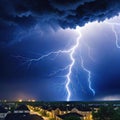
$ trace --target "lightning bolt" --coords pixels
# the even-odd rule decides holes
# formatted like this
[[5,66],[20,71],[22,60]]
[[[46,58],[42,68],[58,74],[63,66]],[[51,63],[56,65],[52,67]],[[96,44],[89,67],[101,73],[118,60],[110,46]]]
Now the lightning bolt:
[[106,24],[111,25],[112,31],[114,33],[115,37],[115,43],[117,48],[120,49],[120,47],[119,38],[116,30],[115,29],[116,24],[118,26],[120,26],[120,23],[115,22],[111,22],[105,21]]
[[[22,64],[28,64],[28,68],[30,67],[32,63],[36,62],[40,62],[39,61],[48,57],[52,55],[55,55],[56,57],[61,54],[65,54],[69,55],[69,57],[71,61],[71,63],[65,67],[60,69],[56,71],[51,74],[49,74],[51,75],[49,76],[54,75],[58,73],[63,71],[68,70],[67,74],[65,75],[66,79],[65,87],[67,92],[67,96],[66,100],[69,101],[70,101],[71,95],[71,93],[70,86],[69,86],[71,81],[73,80],[71,80],[72,70],[74,65],[76,61],[74,57],[74,53],[75,54],[78,47],[79,47],[80,43],[81,36],[82,36],[80,31],[78,26],[76,29],[76,30],[78,33],[79,34],[74,45],[70,48],[66,50],[63,50],[53,51],[43,55],[37,58],[33,58],[33,59],[20,56],[15,56],[18,58],[23,60],[25,62]],[[93,95],[95,95],[95,91],[94,90],[91,86],[91,72],[85,68],[84,63],[82,58],[81,61],[81,68],[88,73],[88,80],[89,88],[93,93]]]
[[90,59],[94,62],[95,62],[95,60],[92,56],[91,53],[91,49],[88,44],[85,44],[88,50],[88,55]]
[[[116,26],[112,25],[112,30],[115,36],[116,43],[116,47],[119,49],[120,49],[119,40],[118,34],[117,33],[115,29],[115,27]],[[120,25],[120,24],[119,23],[119,25]]]
[[[67,75],[67,79],[66,88],[68,93],[67,100],[68,102],[70,99],[71,93],[69,87],[69,85],[71,80],[70,76],[71,78],[72,69],[75,63],[74,54],[76,50],[79,45],[81,36],[81,33],[79,33],[79,35],[76,41],[76,43],[71,49],[71,51],[69,55],[71,60],[72,61],[70,65],[68,74]],[[78,31],[79,31],[79,30],[78,29]]]
[[50,52],[47,54],[45,54],[37,58],[28,58],[21,56],[15,56],[13,57],[23,60],[21,61],[25,61],[22,63],[22,65],[27,64],[28,64],[28,70],[30,68],[31,64],[35,62],[39,62],[39,61],[48,57],[54,54],[57,56],[61,54],[67,54],[71,52],[71,49],[67,50],[59,50],[54,52]]
[[94,96],[95,95],[95,91],[92,87],[91,82],[91,71],[87,69],[84,65],[84,61],[82,57],[81,58],[81,66],[84,71],[87,72],[88,76],[88,82],[89,88],[92,92]]
[[48,57],[52,55],[56,55],[57,56],[61,54],[68,54],[70,58],[71,62],[70,65],[69,65],[64,68],[60,69],[54,73],[52,74],[55,74],[61,71],[68,69],[68,73],[66,74],[66,78],[67,78],[65,87],[67,92],[67,99],[65,100],[69,101],[71,96],[71,92],[69,86],[69,85],[71,81],[71,79],[72,69],[75,63],[74,54],[76,50],[79,45],[81,36],[81,34],[79,34],[78,39],[77,37],[75,45],[70,48],[71,49],[65,50],[59,50],[54,52],[50,52],[47,54],[45,54],[37,58],[33,58],[33,59],[20,56],[16,56],[16,58],[21,59],[25,62],[22,64],[28,64],[28,69],[30,67],[33,62],[39,62],[39,61]]
[[55,71],[48,76],[53,76],[57,74],[66,70],[69,69],[69,65],[65,67],[57,70],[58,71]]

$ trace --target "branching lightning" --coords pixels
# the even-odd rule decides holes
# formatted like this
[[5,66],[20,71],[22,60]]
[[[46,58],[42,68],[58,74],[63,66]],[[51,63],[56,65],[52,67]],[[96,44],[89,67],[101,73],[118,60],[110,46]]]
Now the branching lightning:
[[60,54],[68,54],[70,58],[71,62],[72,63],[64,68],[60,69],[52,74],[55,74],[61,71],[68,69],[68,74],[67,72],[66,79],[67,77],[65,88],[66,86],[67,94],[67,101],[69,101],[71,96],[71,92],[69,86],[69,85],[71,81],[72,68],[73,68],[75,62],[74,55],[75,52],[78,46],[79,46],[81,34],[80,34],[77,39],[75,45],[70,48],[71,49],[65,50],[59,50],[54,52],[50,52],[47,54],[40,56],[41,57],[30,59],[32,58],[27,58],[20,56],[16,56],[17,58],[24,59],[25,62],[22,64],[28,64],[28,67],[30,67],[30,65],[34,62],[38,62],[43,59],[46,59],[44,58],[51,56],[49,55],[55,54],[56,56]]
[[[66,50],[67,49],[63,50],[53,51],[43,55],[37,58],[32,58],[34,59],[28,58],[27,58],[20,56],[15,56],[18,58],[23,60],[25,62],[22,64],[28,64],[28,68],[30,67],[32,63],[36,62],[40,62],[39,61],[48,57],[52,55],[55,55],[56,57],[61,54],[65,54],[69,55],[69,57],[71,61],[71,63],[63,68],[60,69],[50,74],[50,76],[53,75],[58,74],[56,73],[62,72],[66,70],[68,70],[67,74],[65,75],[66,79],[65,87],[67,92],[67,96],[66,100],[69,101],[70,101],[71,95],[71,93],[70,86],[69,86],[71,81],[73,80],[71,78],[73,66],[75,65],[75,61],[76,61],[74,57],[74,55],[76,52],[76,51],[80,44],[81,34],[79,28],[79,27],[75,30],[77,31],[79,35],[76,40],[75,44],[70,48]],[[95,91],[91,86],[91,72],[86,68],[85,68],[83,59],[81,59],[81,68],[88,73],[88,80],[89,88],[92,92],[94,96],[95,95]]]
[[67,79],[66,88],[68,93],[67,100],[68,102],[70,99],[71,93],[69,89],[69,85],[71,80],[70,76],[71,76],[73,66],[75,62],[74,56],[73,56],[76,50],[79,45],[81,36],[81,34],[80,34],[77,39],[76,42],[76,44],[71,48],[70,57],[70,58],[72,62],[70,65],[68,74],[67,75]]
[[115,26],[120,26],[120,23],[115,22],[117,23],[109,22],[104,22],[107,24],[111,25],[112,29],[112,33],[113,32],[115,36],[115,40],[116,46],[119,50],[120,48],[119,38],[116,30],[115,31]]
[[84,61],[82,57],[81,58],[81,66],[84,71],[87,72],[88,76],[88,82],[89,88],[92,92],[94,96],[95,94],[95,90],[92,88],[91,83],[91,71],[87,69],[84,65]]
[[88,51],[88,55],[90,59],[94,62],[95,62],[95,60],[92,56],[91,53],[91,49],[88,44],[86,44]]
[[49,74],[49,76],[53,76],[59,73],[69,69],[69,65],[65,67],[57,70],[57,71],[52,72],[54,73]]
[[[119,40],[118,34],[117,33],[115,29],[115,27],[116,26],[112,25],[112,30],[115,36],[116,43],[116,47],[120,49]],[[120,24],[119,23],[119,25],[120,25]]]

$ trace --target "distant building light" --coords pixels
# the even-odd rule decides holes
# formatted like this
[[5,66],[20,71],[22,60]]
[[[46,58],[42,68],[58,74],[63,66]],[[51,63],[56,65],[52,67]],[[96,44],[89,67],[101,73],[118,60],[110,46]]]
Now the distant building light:
[[33,100],[30,101],[35,102],[34,98]]
[[70,106],[70,104],[65,105],[68,106]]
[[19,99],[18,102],[22,102],[22,99]]
[[28,102],[32,101],[30,100],[29,98]]
[[35,102],[35,100],[33,98],[32,100],[30,99],[29,98],[28,102]]

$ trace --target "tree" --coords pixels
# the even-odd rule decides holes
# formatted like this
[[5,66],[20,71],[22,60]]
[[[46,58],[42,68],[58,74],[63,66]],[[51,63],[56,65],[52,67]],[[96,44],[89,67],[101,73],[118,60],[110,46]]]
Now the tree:
[[116,110],[114,110],[114,107],[110,105],[108,106],[101,106],[98,111],[99,112],[94,112],[93,110],[93,119],[96,120],[120,120],[120,111]]
[[120,109],[119,107],[116,111],[115,109],[115,112],[113,116],[112,120],[120,120]]

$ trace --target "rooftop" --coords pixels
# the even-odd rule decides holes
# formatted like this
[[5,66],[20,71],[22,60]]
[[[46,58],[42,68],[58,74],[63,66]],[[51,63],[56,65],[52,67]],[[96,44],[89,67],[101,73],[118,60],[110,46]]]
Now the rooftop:
[[7,110],[5,109],[1,106],[0,107],[0,113],[7,113]]
[[20,105],[20,106],[15,109],[15,110],[19,110],[30,111],[26,105]]
[[74,116],[75,117],[79,117],[79,118],[84,116],[77,113],[66,113],[68,114],[61,115],[57,115],[59,118],[64,119],[68,117]]
[[10,113],[12,114],[8,114],[5,119],[6,120],[43,120],[43,118],[37,115],[33,115],[25,114],[14,114]]

